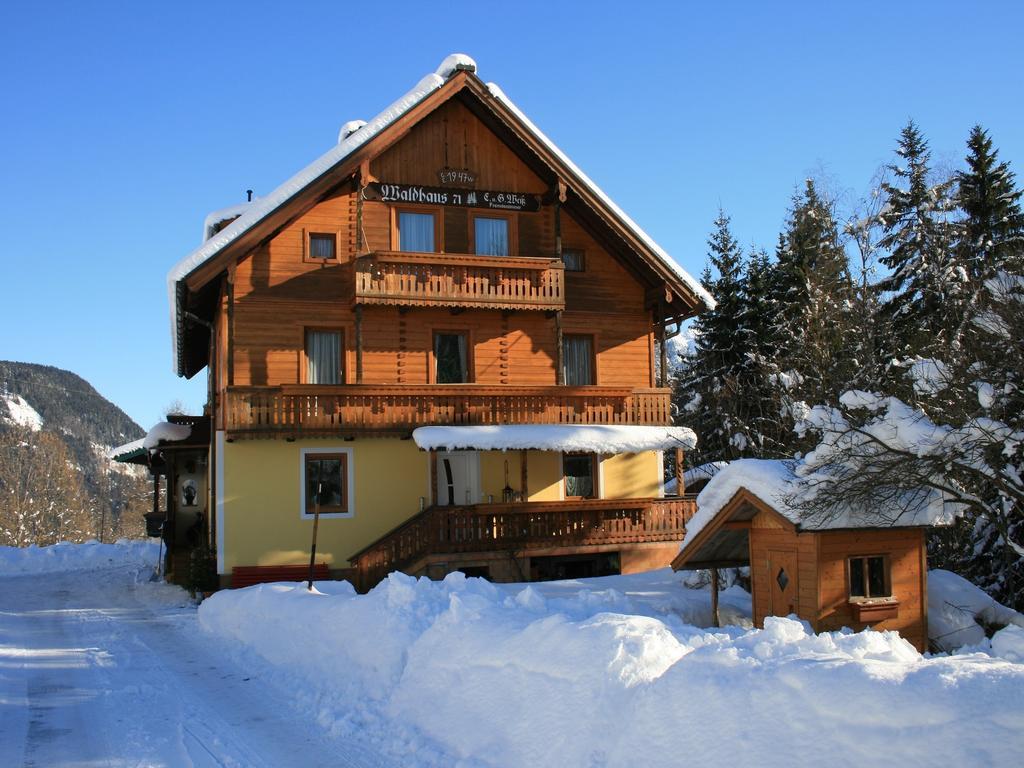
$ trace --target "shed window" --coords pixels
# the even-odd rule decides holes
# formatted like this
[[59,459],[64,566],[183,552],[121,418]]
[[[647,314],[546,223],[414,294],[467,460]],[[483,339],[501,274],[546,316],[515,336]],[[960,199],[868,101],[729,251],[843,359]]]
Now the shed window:
[[305,514],[312,515],[316,512],[318,506],[320,514],[341,513],[347,512],[347,456],[342,453],[306,454],[304,464],[305,486]]
[[875,598],[891,596],[891,587],[888,558],[884,555],[850,557],[849,562],[849,597],[854,598]]

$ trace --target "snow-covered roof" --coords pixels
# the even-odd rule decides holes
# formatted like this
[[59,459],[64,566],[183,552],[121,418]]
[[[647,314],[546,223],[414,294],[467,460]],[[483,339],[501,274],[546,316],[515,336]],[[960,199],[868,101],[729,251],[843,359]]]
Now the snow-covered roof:
[[697,512],[687,523],[687,532],[680,549],[685,550],[708,524],[712,522],[741,489],[755,496],[802,530],[822,530],[888,527],[911,527],[948,524],[951,520],[940,493],[923,489],[917,496],[917,502],[895,510],[866,510],[851,506],[838,515],[820,518],[793,504],[793,500],[798,490],[795,469],[797,462],[784,460],[741,459],[728,464],[713,477],[697,497]]
[[[458,70],[476,71],[476,61],[464,54],[450,54],[434,72],[425,76],[409,91],[368,122],[350,121],[342,126],[337,144],[267,195],[244,206],[237,206],[210,214],[224,216],[219,221],[227,220],[226,211],[239,210],[240,215],[220,231],[212,234],[213,225],[204,224],[204,234],[210,234],[201,245],[172,268],[167,277],[172,343],[172,362],[174,371],[181,374],[179,351],[179,327],[178,283],[287,202],[317,179],[332,169],[440,87]],[[667,268],[671,270],[708,309],[714,309],[715,301],[710,294],[629,217],[546,136],[524,115],[495,83],[487,83],[488,91],[518,118],[524,127],[571,171],[607,208],[623,225],[634,233]]]
[[142,451],[152,451],[164,443],[180,442],[190,437],[192,433],[192,426],[167,422],[158,422],[149,431],[145,437],[110,449],[107,456],[113,461],[127,461],[136,456]]
[[413,433],[413,438],[419,448],[426,450],[520,450],[531,449],[538,450],[616,454],[675,448],[692,449],[696,444],[696,437],[691,429],[679,427],[597,425],[544,425],[467,426],[463,427],[437,426],[417,428]]
[[[721,469],[727,466],[729,462],[719,461],[714,462],[710,462],[685,470],[683,476],[684,490],[689,488],[692,484],[710,479]],[[664,489],[667,494],[676,493],[676,478],[674,477],[665,482]]]
[[204,243],[214,235],[217,225],[223,222],[235,219],[242,215],[253,205],[253,201],[249,201],[215,210],[208,214],[204,220],[203,229],[203,241]]

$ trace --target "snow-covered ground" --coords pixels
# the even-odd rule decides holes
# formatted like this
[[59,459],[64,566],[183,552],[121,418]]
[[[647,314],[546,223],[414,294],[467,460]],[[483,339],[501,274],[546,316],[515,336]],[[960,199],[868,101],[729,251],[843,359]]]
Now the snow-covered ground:
[[[83,545],[79,559],[69,549],[60,554],[67,570],[28,576],[12,576],[12,554],[0,550],[0,754],[4,765],[220,765],[585,766],[721,764],[744,766],[859,765],[879,760],[910,765],[1018,765],[1024,746],[1024,631],[1013,625],[955,655],[922,656],[896,635],[872,632],[813,635],[792,619],[770,619],[763,631],[749,628],[749,596],[735,586],[722,595],[722,616],[735,624],[719,630],[699,629],[709,619],[707,591],[687,589],[672,572],[526,585],[495,585],[456,574],[439,583],[394,574],[368,595],[358,597],[346,583],[320,582],[312,593],[294,585],[266,585],[215,594],[196,611],[182,591],[147,581],[156,552],[135,545],[135,556],[103,562],[96,545]],[[958,604],[951,617],[992,619],[994,610],[953,575],[933,577],[933,606]],[[38,549],[22,561],[53,558]]]

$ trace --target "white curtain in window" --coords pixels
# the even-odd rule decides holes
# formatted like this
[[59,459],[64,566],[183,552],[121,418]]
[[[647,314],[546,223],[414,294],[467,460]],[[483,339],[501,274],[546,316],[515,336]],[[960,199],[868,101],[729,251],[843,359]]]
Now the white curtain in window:
[[426,214],[406,212],[399,212],[398,216],[399,242],[399,250],[406,252],[435,252],[434,236],[435,232],[435,222],[433,214]]
[[503,218],[495,218],[475,217],[474,222],[474,232],[476,255],[509,256],[508,220]]
[[563,339],[564,373],[565,384],[570,386],[589,385],[594,384],[592,340],[591,336],[580,336],[566,335]]
[[306,335],[307,375],[307,382],[313,384],[341,384],[341,333],[336,331],[308,331]]

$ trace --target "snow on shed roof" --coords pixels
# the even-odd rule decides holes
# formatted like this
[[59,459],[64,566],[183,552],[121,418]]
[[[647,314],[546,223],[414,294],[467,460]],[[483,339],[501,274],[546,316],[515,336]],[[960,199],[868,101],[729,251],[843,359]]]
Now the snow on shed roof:
[[149,430],[145,437],[110,449],[108,456],[111,460],[125,462],[137,457],[144,451],[151,451],[164,443],[179,442],[185,440],[192,435],[192,426],[185,424],[176,424],[168,422],[159,422]]
[[792,499],[799,490],[795,469],[798,463],[790,460],[741,459],[728,464],[713,477],[697,497],[697,512],[687,523],[687,533],[679,549],[684,550],[733,498],[741,490],[747,490],[802,530],[827,530],[856,528],[909,527],[947,524],[952,520],[939,492],[923,488],[903,509],[890,511],[865,510],[850,506],[841,514],[820,519],[793,505]]
[[[179,355],[178,283],[313,182],[384,130],[402,115],[444,84],[458,70],[476,71],[476,61],[464,54],[452,54],[445,58],[435,72],[426,75],[409,91],[368,122],[360,126],[361,121],[350,121],[342,126],[337,144],[267,195],[246,205],[238,217],[219,232],[211,234],[201,245],[172,268],[167,277],[172,343],[172,365],[175,372],[181,374]],[[545,135],[518,108],[495,83],[487,83],[489,92],[510,110],[532,134],[566,165],[591,192],[666,265],[709,310],[717,305],[712,296],[627,215]],[[204,235],[211,231],[208,216],[204,228]],[[211,215],[221,215],[230,209],[224,209]]]
[[522,450],[573,451],[610,454],[639,452],[679,447],[690,451],[696,444],[696,437],[691,429],[678,427],[630,426],[608,425],[545,425],[470,426],[462,427],[434,426],[417,428],[412,435],[418,447],[425,450]]

